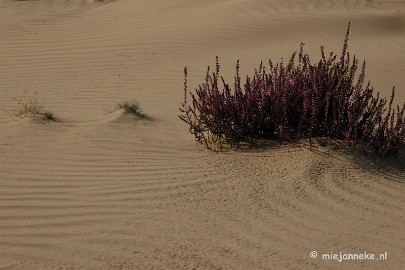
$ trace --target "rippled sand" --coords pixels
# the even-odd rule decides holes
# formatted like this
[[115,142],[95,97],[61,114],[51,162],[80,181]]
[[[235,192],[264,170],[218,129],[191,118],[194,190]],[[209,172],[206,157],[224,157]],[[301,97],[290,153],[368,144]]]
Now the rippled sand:
[[[394,84],[397,90],[396,103],[405,101],[405,3],[401,1],[332,1],[190,0],[52,1],[0,1],[0,269],[301,269],[401,269],[405,263],[405,161],[404,152],[396,159],[377,161],[345,150],[335,151],[318,146],[311,150],[306,142],[289,145],[272,144],[256,149],[215,153],[196,146],[186,126],[176,117],[183,98],[183,67],[188,65],[190,89],[203,82],[206,66],[215,64],[215,56],[219,55],[224,78],[232,82],[236,60],[240,58],[242,75],[251,74],[261,61],[287,59],[304,41],[306,50],[315,60],[319,55],[319,46],[324,45],[327,51],[340,51],[348,20],[352,26],[349,50],[359,58],[367,60],[366,76],[383,96],[389,95]],[[18,119],[10,117],[18,105],[16,99],[35,97],[53,112],[60,122],[48,122],[36,117]],[[365,253],[388,253],[388,260],[328,261],[320,259],[322,253]],[[136,98],[152,119],[141,119],[113,109],[117,103]],[[318,251],[318,258],[311,259],[310,251]]]

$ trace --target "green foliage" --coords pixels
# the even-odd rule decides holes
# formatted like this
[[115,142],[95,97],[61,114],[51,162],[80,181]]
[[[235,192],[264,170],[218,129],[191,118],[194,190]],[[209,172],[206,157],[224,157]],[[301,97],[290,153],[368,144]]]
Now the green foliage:
[[129,101],[125,100],[117,105],[117,106],[118,109],[122,109],[127,112],[135,115],[141,118],[149,118],[149,116],[145,113],[143,109],[136,100]]

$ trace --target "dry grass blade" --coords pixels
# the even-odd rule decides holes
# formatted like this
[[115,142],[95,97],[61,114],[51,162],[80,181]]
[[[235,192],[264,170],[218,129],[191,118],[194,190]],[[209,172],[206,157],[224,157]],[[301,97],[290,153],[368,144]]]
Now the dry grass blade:
[[[43,116],[43,119],[46,120],[57,121],[56,117],[54,115],[53,111],[47,110],[45,108],[43,104],[39,101],[37,97],[35,97],[27,100],[22,98],[18,99],[14,99],[18,104],[19,106],[13,113],[15,117],[22,119],[26,117],[32,116],[39,115]],[[16,121],[14,118],[12,120]]]

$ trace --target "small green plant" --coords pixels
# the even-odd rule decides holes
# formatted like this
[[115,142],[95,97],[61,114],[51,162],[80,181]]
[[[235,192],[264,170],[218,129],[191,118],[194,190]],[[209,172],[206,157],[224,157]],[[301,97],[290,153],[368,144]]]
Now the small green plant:
[[48,120],[56,121],[56,119],[54,115],[53,111],[52,111],[46,110],[48,111],[44,111],[43,114],[44,118]]
[[127,112],[135,115],[141,118],[148,118],[149,116],[145,113],[143,109],[136,100],[129,101],[125,100],[118,104],[117,107],[118,109],[122,109]]

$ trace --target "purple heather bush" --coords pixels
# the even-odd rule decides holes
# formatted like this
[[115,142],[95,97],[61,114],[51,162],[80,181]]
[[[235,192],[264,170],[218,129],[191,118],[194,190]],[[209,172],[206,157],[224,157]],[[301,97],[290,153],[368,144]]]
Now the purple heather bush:
[[[268,70],[262,63],[251,78],[247,76],[246,82],[242,85],[239,73],[239,60],[236,65],[236,74],[232,90],[220,75],[220,66],[217,56],[215,72],[211,74],[209,67],[204,82],[192,93],[187,91],[187,66],[184,70],[184,100],[180,108],[180,119],[187,123],[197,142],[202,143],[209,149],[214,145],[233,144],[243,142],[251,143],[268,139],[283,141],[306,138],[322,137],[332,140],[342,141],[367,154],[373,154],[383,157],[397,154],[400,147],[405,141],[405,103],[393,109],[394,87],[387,106],[387,99],[374,94],[369,81],[365,86],[365,61],[362,65],[360,73],[355,79],[356,72],[359,67],[358,60],[347,52],[350,28],[349,22],[340,59],[332,51],[327,58],[321,45],[321,59],[312,65],[308,54],[303,51],[304,43],[301,44],[296,63],[297,52],[293,53],[287,65],[282,62],[275,64],[270,60]],[[223,86],[220,91],[220,80]]]

